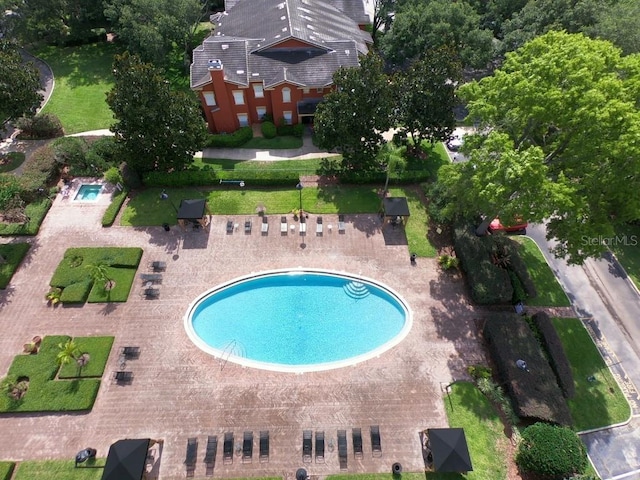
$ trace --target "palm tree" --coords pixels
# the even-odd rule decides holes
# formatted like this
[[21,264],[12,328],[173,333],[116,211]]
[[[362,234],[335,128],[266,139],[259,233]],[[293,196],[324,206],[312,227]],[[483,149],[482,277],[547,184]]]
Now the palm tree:
[[396,146],[390,142],[383,145],[383,146],[378,157],[381,163],[385,166],[386,174],[385,184],[383,192],[383,198],[387,194],[390,177],[391,172],[404,169],[406,165],[406,160],[403,155],[404,148]]
[[59,351],[56,358],[58,365],[62,366],[77,360],[80,354],[77,346],[73,340],[69,340],[65,343],[58,344]]
[[101,263],[93,264],[86,265],[86,268],[90,270],[90,274],[94,282],[102,284],[104,289],[105,284],[111,281],[108,274],[108,265]]

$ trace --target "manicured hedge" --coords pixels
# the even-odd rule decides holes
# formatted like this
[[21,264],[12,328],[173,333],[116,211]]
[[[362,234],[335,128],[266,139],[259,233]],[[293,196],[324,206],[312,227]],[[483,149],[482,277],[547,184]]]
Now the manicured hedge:
[[454,229],[454,246],[462,267],[466,274],[471,290],[471,294],[474,301],[480,304],[490,304],[511,303],[514,291],[507,270],[493,264],[490,257],[492,237],[488,236],[478,237],[475,233],[472,226],[466,225],[457,225]]
[[112,197],[111,204],[107,208],[103,216],[102,221],[102,227],[108,227],[112,226],[121,208],[127,197],[127,191],[123,190],[117,194]]
[[228,148],[239,147],[253,138],[253,132],[251,126],[247,126],[241,128],[230,134],[217,134],[209,135],[205,143],[205,147],[217,148]]
[[273,122],[268,121],[264,121],[261,125],[261,131],[264,137],[264,138],[271,139],[276,137],[277,135],[277,131],[276,127],[273,123]]
[[58,374],[58,378],[62,379],[67,378],[72,378],[83,377],[101,377],[104,373],[107,361],[110,354],[114,339],[111,335],[102,337],[76,337],[73,340],[77,347],[80,354],[87,353],[91,356],[88,364],[79,370],[76,363],[72,362],[62,366]]
[[299,123],[295,125],[287,125],[282,123],[277,126],[277,136],[293,136],[298,138],[302,138],[304,131],[304,125]]
[[67,336],[45,336],[43,340],[38,353],[34,355],[16,355],[7,374],[14,377],[27,377],[29,381],[29,387],[23,398],[19,400],[15,400],[6,395],[0,395],[0,412],[37,412],[90,410],[94,404],[100,385],[100,379],[54,380],[59,368],[56,358],[60,350],[58,345],[66,342],[71,338]]
[[[237,172],[206,169],[198,170],[192,169],[188,170],[170,173],[150,172],[144,175],[143,183],[148,187],[162,187],[173,188],[193,186],[210,186],[219,185],[221,180],[239,180]],[[243,172],[241,178],[246,185],[257,186],[287,186],[299,182],[299,173],[295,172],[271,171],[261,171],[257,170],[253,172]]]
[[[56,269],[50,282],[50,287],[57,287],[62,289],[61,302],[66,303],[82,303],[86,301],[94,284],[90,269],[85,266],[103,264],[109,266],[116,282],[116,286],[111,293],[111,297],[104,295],[104,301],[126,301],[138,266],[143,252],[141,248],[126,248],[110,247],[98,248],[85,247],[81,248],[71,248],[66,251],[62,260]],[[97,298],[103,298],[103,289],[98,287],[92,297],[92,301],[101,301]],[[112,270],[125,269],[131,272],[123,274]]]
[[502,247],[509,256],[510,262],[509,269],[513,271],[517,276],[525,290],[526,295],[531,298],[537,296],[535,285],[530,275],[526,264],[519,255],[519,249],[520,245],[504,235],[495,235],[491,237],[494,242]]
[[526,428],[522,433],[522,438],[516,456],[516,462],[522,471],[534,473],[546,478],[557,479],[571,478],[575,474],[583,474],[588,466],[588,461],[585,447],[578,435],[572,429],[541,423],[537,423]]
[[[486,321],[483,333],[502,384],[504,384],[512,400],[516,414],[520,417],[566,425],[571,425],[572,421],[569,409],[552,370],[548,363],[534,334],[524,319],[514,314],[495,314]],[[529,371],[517,367],[515,362],[519,359],[525,360]]]
[[0,264],[0,289],[5,289],[13,275],[30,248],[30,244],[26,243],[13,243],[11,244],[0,244],[0,255],[7,262]]
[[558,383],[566,398],[573,398],[576,393],[573,375],[570,364],[565,352],[559,336],[548,314],[544,312],[540,312],[532,315],[532,321],[539,334],[538,336],[547,355],[551,366],[557,378]]
[[15,463],[13,462],[0,462],[0,480],[9,480],[12,476],[15,467]]
[[52,204],[51,200],[48,198],[42,198],[29,204],[25,207],[25,213],[29,220],[27,223],[0,223],[0,236],[34,235],[38,233],[40,226]]

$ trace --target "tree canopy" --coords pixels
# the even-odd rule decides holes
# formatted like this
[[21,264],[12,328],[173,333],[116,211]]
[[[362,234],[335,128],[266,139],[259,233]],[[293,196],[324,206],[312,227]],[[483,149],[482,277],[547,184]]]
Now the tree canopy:
[[114,113],[117,122],[111,128],[115,135],[119,155],[130,168],[138,172],[182,170],[192,163],[195,151],[202,145],[206,131],[204,122],[194,99],[183,92],[172,91],[169,84],[154,66],[143,62],[137,57],[126,53],[115,58],[114,65],[115,86],[107,95],[107,102]]
[[419,1],[415,0],[402,5],[396,13],[391,28],[384,37],[381,47],[386,59],[396,66],[404,67],[423,55],[426,50],[449,45],[453,47],[456,54],[460,56],[465,66],[484,67],[491,58],[493,53],[492,40],[493,36],[491,31],[480,27],[481,17],[470,4],[464,1],[437,0]]
[[379,56],[371,53],[360,57],[360,68],[341,68],[334,73],[333,78],[336,89],[325,96],[317,108],[314,120],[314,127],[317,141],[320,148],[330,149],[339,148],[343,155],[343,168],[365,170],[377,167],[375,159],[384,141],[382,134],[392,127],[393,95],[387,76],[383,73],[383,63]]
[[[504,65],[491,76],[465,85],[459,89],[460,96],[467,101],[470,119],[478,122],[482,131],[492,131],[506,134],[517,154],[500,166],[501,169],[516,168],[522,153],[534,147],[541,152],[545,178],[566,189],[557,199],[548,218],[548,237],[558,240],[554,253],[572,263],[581,263],[586,257],[600,254],[605,246],[593,239],[615,236],[615,226],[640,218],[640,141],[640,114],[638,107],[640,56],[622,57],[619,50],[607,41],[589,39],[582,34],[550,32],[533,40],[507,56]],[[546,202],[541,201],[548,191],[540,187],[538,201],[532,202],[528,211],[521,211],[534,219],[546,214]],[[480,198],[487,194],[498,204],[505,199],[488,191],[490,184],[481,183],[464,184]],[[528,183],[531,178],[523,176],[522,183]]]
[[43,100],[43,96],[39,92],[41,87],[38,69],[30,62],[24,62],[16,45],[4,39],[0,39],[0,122],[11,120],[24,116],[33,116]]

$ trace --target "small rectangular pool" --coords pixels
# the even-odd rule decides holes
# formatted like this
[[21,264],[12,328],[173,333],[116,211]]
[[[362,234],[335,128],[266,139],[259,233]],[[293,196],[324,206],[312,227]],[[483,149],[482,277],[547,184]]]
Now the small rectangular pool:
[[86,201],[96,201],[102,189],[102,185],[98,185],[82,184],[73,200]]

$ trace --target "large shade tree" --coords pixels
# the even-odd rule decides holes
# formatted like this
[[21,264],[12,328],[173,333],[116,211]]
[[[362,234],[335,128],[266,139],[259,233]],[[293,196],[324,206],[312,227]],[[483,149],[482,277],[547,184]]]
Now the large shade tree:
[[388,77],[383,73],[383,63],[379,56],[371,53],[360,57],[360,68],[341,68],[334,73],[333,78],[336,89],[328,94],[318,106],[314,119],[314,126],[318,146],[329,150],[337,148],[343,153],[343,168],[348,169],[367,170],[377,168],[376,156],[384,142],[382,134],[392,127],[392,113],[394,104],[393,95]]
[[131,169],[137,172],[182,170],[192,163],[194,154],[201,146],[206,132],[205,125],[194,98],[183,92],[172,91],[168,81],[164,79],[160,71],[150,64],[144,63],[137,57],[126,53],[115,58],[114,71],[115,85],[107,95],[107,102],[112,110],[117,121],[111,128],[115,135],[118,153]]
[[414,0],[402,5],[396,13],[390,31],[384,36],[381,47],[386,59],[395,66],[404,67],[423,55],[426,50],[448,45],[452,45],[465,66],[483,68],[491,58],[493,53],[492,41],[493,36],[491,31],[480,27],[481,18],[471,5],[464,1],[436,0]]
[[0,38],[0,127],[6,121],[12,120],[24,116],[33,116],[43,100],[43,96],[39,93],[40,87],[40,78],[38,69],[30,62],[24,62],[18,48],[14,43]]
[[[640,137],[639,86],[640,56],[622,57],[619,50],[607,41],[589,39],[585,35],[560,32],[549,32],[508,55],[504,64],[494,75],[461,87],[458,94],[468,102],[469,117],[488,130],[505,133],[513,144],[513,149],[519,153],[536,146],[543,154],[544,178],[570,189],[562,197],[571,200],[557,203],[548,217],[547,236],[558,241],[554,253],[573,263],[581,263],[586,257],[600,254],[605,246],[596,239],[613,237],[617,226],[640,217]],[[533,219],[547,213],[540,206],[547,190],[540,188],[540,202],[533,202],[528,213]],[[486,190],[486,184],[464,184],[480,197]],[[529,173],[523,172],[522,183],[529,183]],[[510,160],[501,170],[517,164]]]

